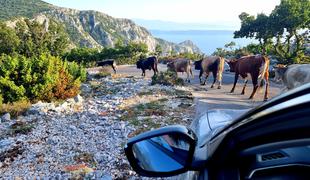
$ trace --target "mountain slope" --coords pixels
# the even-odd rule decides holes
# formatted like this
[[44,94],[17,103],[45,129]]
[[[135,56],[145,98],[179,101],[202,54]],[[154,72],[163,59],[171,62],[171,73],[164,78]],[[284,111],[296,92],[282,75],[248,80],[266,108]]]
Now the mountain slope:
[[51,18],[63,24],[70,37],[71,42],[76,46],[81,47],[99,48],[106,47],[113,47],[117,41],[122,41],[127,44],[129,41],[140,42],[147,44],[150,51],[154,51],[157,44],[158,45],[162,46],[163,52],[168,52],[172,50],[176,52],[201,52],[198,48],[191,46],[192,43],[182,44],[176,44],[160,39],[154,38],[148,30],[142,27],[137,25],[132,21],[128,19],[114,18],[104,13],[93,11],[82,11],[54,6],[39,0],[0,0],[1,7],[0,8],[0,19],[4,20],[13,19],[17,17],[25,17],[37,19],[41,22],[48,22]]

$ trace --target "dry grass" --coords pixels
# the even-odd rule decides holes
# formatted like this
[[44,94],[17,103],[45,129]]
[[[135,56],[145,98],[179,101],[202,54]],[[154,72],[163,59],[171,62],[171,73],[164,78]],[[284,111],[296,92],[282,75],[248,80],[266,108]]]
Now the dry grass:
[[31,103],[30,102],[26,100],[22,100],[17,102],[5,104],[0,104],[0,115],[2,114],[9,113],[13,117],[17,117],[17,116],[21,115],[28,110],[31,105]]
[[27,133],[31,132],[31,131],[34,127],[34,125],[24,122],[20,121],[18,121],[12,125],[11,128],[11,134],[27,134]]
[[151,84],[153,85],[158,84],[170,86],[177,85],[183,86],[184,85],[184,81],[183,79],[178,77],[177,74],[177,73],[171,71],[167,71],[165,72],[161,72],[158,74],[153,76]]
[[109,76],[111,76],[111,70],[110,69],[106,67],[103,67],[99,69],[99,73],[96,74],[95,73],[94,78],[98,79],[103,78]]

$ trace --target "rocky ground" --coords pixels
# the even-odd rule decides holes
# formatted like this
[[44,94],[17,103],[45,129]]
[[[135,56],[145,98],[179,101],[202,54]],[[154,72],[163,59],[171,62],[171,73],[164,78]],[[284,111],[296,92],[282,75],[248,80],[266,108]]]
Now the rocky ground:
[[24,116],[13,118],[8,114],[3,115],[0,120],[0,179],[99,179],[141,179],[131,169],[124,155],[123,148],[128,138],[144,131],[172,124],[179,124],[190,125],[194,115],[194,105],[190,87],[173,87],[157,85],[151,86],[149,79],[121,76],[110,76],[106,77],[92,77],[81,88],[81,95],[63,102],[51,103],[45,103],[39,102],[31,107]]

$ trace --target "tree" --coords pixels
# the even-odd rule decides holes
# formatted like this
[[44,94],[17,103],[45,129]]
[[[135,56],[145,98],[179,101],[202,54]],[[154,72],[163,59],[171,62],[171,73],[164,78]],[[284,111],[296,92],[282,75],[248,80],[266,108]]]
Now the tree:
[[231,41],[231,42],[224,45],[225,48],[230,48],[228,49],[233,50],[233,47],[237,45],[236,44],[234,41]]
[[48,42],[47,47],[51,53],[51,55],[58,56],[63,55],[66,50],[69,43],[69,36],[66,32],[63,26],[64,25],[62,25],[51,19],[49,23],[48,31],[50,40],[49,39],[49,44]]
[[223,48],[216,48],[216,52],[215,50],[212,54],[213,56],[217,56],[226,57],[227,53],[227,51]]
[[262,50],[261,54],[266,54],[267,48],[267,47],[270,43],[271,42],[272,34],[269,29],[270,29],[270,25],[269,18],[268,16],[262,13],[257,15],[257,17],[251,16],[250,15],[246,13],[242,13],[239,17],[241,21],[241,27],[239,31],[235,31],[234,34],[234,38],[244,38],[242,37],[250,38],[254,38],[258,40]]
[[10,28],[5,25],[4,23],[0,22],[0,54],[4,53],[5,54],[10,54],[16,51],[18,46],[19,46],[20,41],[16,35],[13,29]]
[[282,59],[284,63],[290,64],[295,63],[299,63],[301,58],[304,54],[304,49],[305,37],[298,31],[304,31],[304,30],[308,31],[310,26],[310,1],[306,0],[282,0],[280,4],[272,11],[270,17],[272,24],[272,32],[276,39],[274,47],[276,52],[280,59]]
[[67,47],[69,42],[68,38],[68,34],[65,32],[63,27],[59,24],[52,20],[47,20],[42,24],[35,21],[31,21],[28,19],[24,19],[26,20],[17,22],[15,30],[21,42],[19,46],[19,53],[24,55],[28,57],[37,56],[47,52],[55,56],[59,56],[64,53]]
[[280,5],[276,6],[272,13],[268,16],[264,14],[259,14],[255,17],[245,13],[240,14],[239,17],[241,21],[241,26],[240,30],[234,32],[235,38],[240,38],[244,37],[249,38],[254,38],[258,40],[260,44],[262,50],[262,54],[271,53],[271,46],[273,46],[275,52],[280,62],[285,64],[300,63],[305,56],[305,48],[304,50],[306,40],[303,32],[308,30],[310,26],[310,0],[281,0]]
[[160,56],[162,54],[163,50],[161,46],[157,44],[155,48],[155,55]]

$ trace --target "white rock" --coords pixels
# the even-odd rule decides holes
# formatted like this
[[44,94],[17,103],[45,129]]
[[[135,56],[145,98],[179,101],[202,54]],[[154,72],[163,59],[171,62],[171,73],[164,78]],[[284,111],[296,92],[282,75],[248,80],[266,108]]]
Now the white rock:
[[74,97],[75,102],[78,103],[82,103],[84,101],[82,97],[83,96],[78,95]]
[[5,114],[0,118],[4,121],[10,121],[11,120],[11,116],[10,113],[7,113]]
[[14,143],[14,140],[11,138],[7,139],[5,139],[0,141],[0,151],[6,149]]

